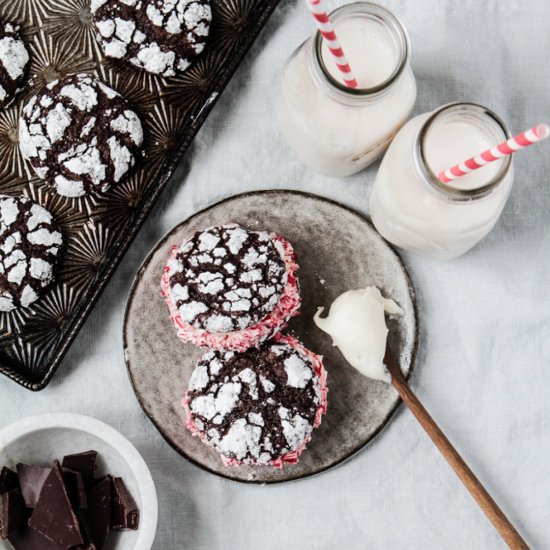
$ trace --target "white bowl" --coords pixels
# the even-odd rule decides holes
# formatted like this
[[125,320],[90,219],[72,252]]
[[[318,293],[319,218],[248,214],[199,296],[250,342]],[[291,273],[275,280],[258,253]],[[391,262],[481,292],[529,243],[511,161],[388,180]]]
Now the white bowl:
[[98,475],[110,474],[123,479],[140,510],[140,525],[138,531],[110,532],[105,548],[107,550],[151,550],[155,536],[158,516],[158,504],[154,483],[146,463],[135,448],[125,437],[108,425],[91,417],[65,413],[54,413],[25,418],[3,429],[0,433],[0,470],[4,465],[14,470],[17,463],[38,464],[49,465],[56,459],[61,460],[64,455],[82,452],[92,449],[98,451]]

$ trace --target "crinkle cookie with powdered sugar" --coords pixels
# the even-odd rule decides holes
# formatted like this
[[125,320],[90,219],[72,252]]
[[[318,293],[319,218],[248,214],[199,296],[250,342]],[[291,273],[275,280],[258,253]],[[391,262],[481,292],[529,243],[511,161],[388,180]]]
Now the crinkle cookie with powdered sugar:
[[49,212],[43,207],[24,196],[14,197],[0,194],[0,312],[7,312],[19,307],[28,307],[42,296],[54,280],[54,273],[62,243],[62,235]]
[[214,227],[198,232],[180,247],[173,247],[162,279],[161,285],[180,335],[185,341],[217,349],[243,350],[266,339],[282,328],[290,317],[296,314],[300,304],[298,282],[294,274],[298,267],[291,244],[280,236],[261,231],[251,231],[236,225]]
[[188,390],[183,401],[187,416],[187,428],[204,442],[217,450],[227,465],[270,465],[281,468],[285,463],[296,463],[309,440],[314,429],[320,425],[322,416],[326,411],[327,399],[326,374],[320,357],[305,348],[293,337],[278,335],[276,339],[242,353],[209,351],[199,361],[191,377]]
[[79,74],[65,77],[49,84],[25,105],[19,122],[19,144],[21,152],[30,162],[38,176],[43,179],[61,195],[68,197],[79,197],[90,193],[106,191],[114,184],[120,181],[134,165],[141,152],[143,140],[143,130],[139,117],[132,109],[126,99],[91,75]]
[[19,27],[11,23],[0,21],[0,108],[4,108],[10,105],[19,91],[21,91],[29,63],[29,54],[25,45],[19,33]]
[[203,51],[209,32],[212,16],[209,0],[92,0],[91,5],[93,20],[97,38],[106,56],[127,61],[136,67],[156,75],[171,77],[186,70],[198,55]]

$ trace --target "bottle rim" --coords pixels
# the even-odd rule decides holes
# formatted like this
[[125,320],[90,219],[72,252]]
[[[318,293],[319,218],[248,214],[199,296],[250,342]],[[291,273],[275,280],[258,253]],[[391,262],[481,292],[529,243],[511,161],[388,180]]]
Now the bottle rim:
[[414,158],[416,166],[423,180],[439,193],[454,201],[467,202],[483,198],[489,195],[502,183],[512,167],[512,154],[502,158],[502,166],[489,182],[480,187],[469,189],[462,189],[450,185],[439,180],[436,173],[431,169],[427,160],[425,144],[427,134],[432,127],[444,117],[454,112],[482,118],[489,122],[500,133],[498,142],[510,139],[511,133],[502,119],[490,109],[477,103],[467,102],[455,102],[443,106],[433,112],[420,128],[415,139],[414,148]]
[[407,31],[399,19],[388,9],[376,3],[368,1],[359,1],[344,5],[330,13],[330,19],[333,24],[340,20],[350,18],[357,15],[369,15],[377,18],[394,38],[399,52],[399,59],[394,70],[389,77],[376,86],[365,88],[350,88],[336,79],[329,71],[324,62],[322,52],[323,37],[319,31],[314,34],[313,44],[315,67],[319,76],[334,89],[348,97],[365,98],[375,96],[391,87],[399,78],[409,63],[410,57],[410,41]]

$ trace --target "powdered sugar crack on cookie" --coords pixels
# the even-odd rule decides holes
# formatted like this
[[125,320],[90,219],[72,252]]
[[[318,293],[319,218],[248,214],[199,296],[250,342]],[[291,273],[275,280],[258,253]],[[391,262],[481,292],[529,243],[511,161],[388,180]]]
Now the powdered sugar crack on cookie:
[[21,91],[30,60],[28,51],[19,33],[19,27],[11,23],[0,21],[0,108],[8,107],[13,101],[18,93]]
[[92,0],[91,8],[98,41],[107,57],[124,60],[152,74],[170,77],[186,70],[197,56],[203,51],[209,32],[212,15],[208,0]]
[[[210,351],[203,355],[191,377],[188,391],[183,400],[187,416],[187,427],[191,432],[220,453],[223,461],[228,465],[270,465],[279,468],[288,463],[296,463],[310,440],[313,430],[320,425],[322,416],[326,412],[327,396],[326,373],[321,358],[305,348],[294,338],[277,334],[275,341],[266,343],[242,353]],[[302,374],[298,386],[294,376],[288,373],[298,365]]]
[[39,177],[46,180],[61,196],[78,197],[94,192],[104,192],[114,184],[119,182],[134,165],[143,142],[143,132],[140,120],[124,98],[91,75],[82,74],[68,76],[49,84],[24,107],[19,126],[19,139],[21,152],[30,162]]
[[26,197],[14,197],[0,194],[0,312],[8,312],[19,307],[28,307],[42,296],[52,283],[59,253],[63,242],[61,233],[47,210]]
[[179,248],[173,248],[162,279],[161,285],[180,337],[185,341],[190,341],[200,346],[241,351],[262,342],[283,328],[290,317],[297,314],[300,303],[298,283],[295,273],[298,268],[293,249],[289,242],[277,235],[247,230],[237,225],[216,226],[197,233]]

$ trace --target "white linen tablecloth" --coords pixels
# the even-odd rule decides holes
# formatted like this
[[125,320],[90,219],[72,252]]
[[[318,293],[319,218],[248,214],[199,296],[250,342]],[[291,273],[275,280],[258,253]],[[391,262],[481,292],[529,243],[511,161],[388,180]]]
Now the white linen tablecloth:
[[[136,445],[151,469],[159,494],[160,518],[155,550],[225,550],[501,548],[505,545],[411,415],[403,406],[390,424],[369,447],[345,465],[316,478],[285,485],[262,487],[241,485],[215,477],[190,464],[167,445],[140,408],[130,386],[122,355],[122,325],[124,308],[133,277],[148,251],[166,231],[194,212],[228,196],[248,190],[275,188],[297,188],[329,197],[368,214],[368,197],[378,164],[354,177],[342,180],[319,177],[297,162],[277,129],[274,106],[277,77],[290,54],[314,28],[303,2],[283,0],[210,116],[80,334],[48,389],[33,395],[4,378],[0,379],[0,428],[24,416],[51,411],[69,411],[95,416],[118,429]],[[416,286],[422,327],[421,350],[413,382],[414,389],[501,506],[534,548],[550,548],[550,175],[550,145],[546,142],[516,156],[516,184],[497,228],[467,256],[444,264],[404,254]],[[515,132],[550,118],[550,3],[546,0],[420,0],[383,0],[402,20],[410,33],[413,65],[419,88],[415,114],[454,100],[473,100],[494,108]],[[344,2],[327,2],[331,9]]]

